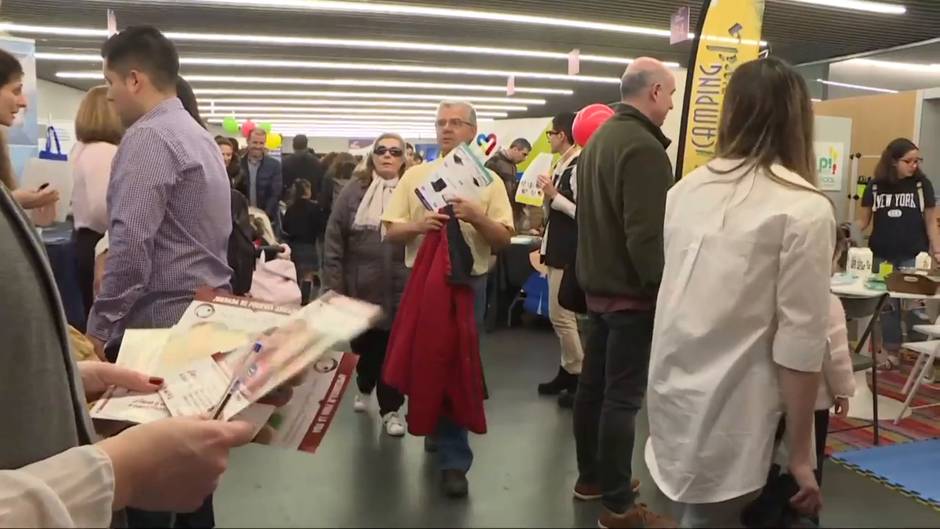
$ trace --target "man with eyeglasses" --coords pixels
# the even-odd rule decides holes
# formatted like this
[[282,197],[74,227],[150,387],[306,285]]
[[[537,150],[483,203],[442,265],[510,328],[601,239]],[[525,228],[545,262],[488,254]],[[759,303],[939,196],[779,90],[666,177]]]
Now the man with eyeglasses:
[[488,159],[485,166],[501,177],[506,188],[508,197],[513,210],[516,230],[521,231],[522,226],[521,221],[523,217],[523,205],[515,202],[515,196],[518,185],[517,175],[518,171],[517,166],[526,160],[532,149],[531,143],[524,138],[516,138],[507,149],[501,149]]
[[[427,211],[415,192],[416,188],[427,181],[446,155],[461,144],[469,144],[477,136],[477,122],[475,109],[469,103],[445,101],[440,104],[437,113],[436,130],[441,156],[437,161],[412,167],[405,174],[396,188],[382,218],[386,226],[388,240],[406,244],[405,266],[412,267],[425,234],[444,228],[449,219],[448,215]],[[494,175],[492,183],[482,189],[479,202],[465,198],[455,198],[450,201],[462,233],[473,257],[472,286],[474,293],[474,313],[478,328],[482,325],[486,303],[486,279],[493,252],[509,245],[514,228],[511,208],[503,181]],[[466,474],[472,464],[473,454],[468,441],[468,431],[444,416],[440,421],[435,435],[425,439],[425,450],[437,452],[439,467],[442,473],[442,489],[449,498],[463,498],[469,493]]]

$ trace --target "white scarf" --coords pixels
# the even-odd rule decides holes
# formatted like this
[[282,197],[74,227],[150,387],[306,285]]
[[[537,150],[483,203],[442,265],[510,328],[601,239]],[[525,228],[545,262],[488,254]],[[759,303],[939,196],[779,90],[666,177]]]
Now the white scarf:
[[357,209],[353,224],[353,230],[381,230],[383,238],[385,230],[381,218],[400,179],[398,177],[388,180],[384,179],[374,172],[372,182],[366,191]]

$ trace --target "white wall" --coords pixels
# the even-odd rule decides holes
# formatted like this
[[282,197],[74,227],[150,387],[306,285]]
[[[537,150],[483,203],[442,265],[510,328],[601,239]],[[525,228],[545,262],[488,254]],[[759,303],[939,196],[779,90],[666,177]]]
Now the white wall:
[[51,114],[53,121],[66,120],[73,121],[85,92],[74,88],[44,80],[38,79],[38,99],[37,106],[39,122],[45,124]]

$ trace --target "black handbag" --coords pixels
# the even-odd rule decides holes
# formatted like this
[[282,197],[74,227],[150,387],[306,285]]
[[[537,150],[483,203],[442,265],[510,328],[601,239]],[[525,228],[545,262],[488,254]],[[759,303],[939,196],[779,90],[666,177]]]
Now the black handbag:
[[559,288],[558,297],[559,304],[564,308],[578,314],[587,314],[586,296],[577,279],[575,265],[572,263],[565,267],[564,272]]

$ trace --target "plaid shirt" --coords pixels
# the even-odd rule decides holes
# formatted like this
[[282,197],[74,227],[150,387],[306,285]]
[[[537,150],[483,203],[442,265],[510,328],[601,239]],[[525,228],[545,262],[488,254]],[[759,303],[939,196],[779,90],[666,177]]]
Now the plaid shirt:
[[227,260],[227,244],[232,224],[228,176],[214,139],[185,111],[178,98],[171,98],[158,105],[128,129],[114,159],[108,193],[110,247],[102,287],[89,316],[88,334],[105,342],[122,335],[125,328],[161,328],[173,326],[182,315],[198,287],[229,288],[231,273]]

